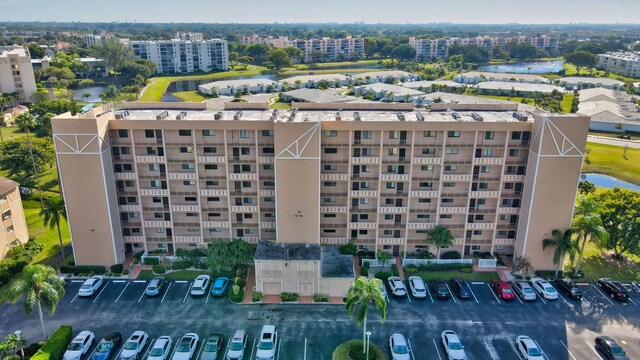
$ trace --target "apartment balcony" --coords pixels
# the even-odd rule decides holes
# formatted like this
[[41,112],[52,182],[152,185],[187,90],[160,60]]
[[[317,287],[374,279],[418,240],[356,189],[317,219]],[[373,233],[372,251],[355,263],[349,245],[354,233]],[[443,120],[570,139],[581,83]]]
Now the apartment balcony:
[[408,229],[418,229],[425,230],[434,228],[436,225],[436,223],[418,222],[409,222],[408,225]]
[[169,190],[167,189],[140,189],[139,191],[140,195],[145,196],[169,196]]
[[345,213],[349,210],[347,210],[347,206],[321,206],[320,208],[320,212],[323,213]]
[[362,173],[355,173],[352,175],[352,179],[355,180],[379,180],[378,172],[377,171],[374,173],[370,172]]
[[199,191],[199,195],[202,196],[228,196],[228,193],[226,189],[200,189]]
[[463,245],[465,242],[464,238],[454,238],[454,245]]
[[520,212],[520,208],[518,207],[499,207],[498,209],[498,213],[501,214],[519,214]]
[[504,182],[524,182],[525,180],[525,175],[504,175],[502,178]]
[[466,207],[453,207],[455,206],[449,207],[445,206],[441,206],[438,211],[442,214],[466,214]]
[[172,227],[172,225],[171,221],[143,221],[142,223],[144,227],[163,228],[168,228]]
[[473,164],[476,165],[502,165],[504,159],[501,157],[483,157],[479,158],[474,158],[473,160]]
[[134,172],[115,172],[114,175],[115,180],[135,180],[136,178],[136,173]]
[[174,228],[200,228],[201,224],[199,220],[177,220],[175,218],[173,222]]
[[260,196],[263,197],[271,197],[275,196],[275,190],[260,190],[259,193]]
[[144,243],[145,241],[145,237],[143,236],[123,236],[123,241],[126,243]]
[[493,222],[489,223],[476,222],[472,223],[468,223],[467,225],[467,229],[470,230],[493,230],[494,228],[494,224]]
[[202,223],[202,227],[207,228],[226,228],[230,227],[230,222],[228,221],[216,221],[204,220]]
[[374,222],[349,222],[349,226],[347,226],[351,229],[375,229],[376,227],[376,223]]
[[412,198],[434,198],[439,197],[439,192],[437,191],[410,191],[408,195]]
[[459,148],[468,147],[474,147],[475,145],[475,141],[471,140],[456,140],[448,139],[446,143],[447,148],[448,147],[461,147]]
[[203,237],[201,236],[174,236],[174,241],[177,243],[204,243]]
[[410,175],[408,174],[381,174],[380,176],[380,180],[383,181],[409,181],[410,179]]
[[235,205],[230,207],[230,211],[233,212],[247,213],[249,212],[254,213],[258,213],[259,211],[259,207],[257,206],[235,206]]
[[349,175],[347,174],[321,174],[320,176],[320,180],[323,181],[333,180],[334,181],[346,181],[349,179]]
[[348,192],[351,197],[378,197],[378,191],[376,190],[352,190]]
[[270,156],[259,156],[258,159],[259,163],[264,163],[268,164],[270,163],[274,163],[274,157]]
[[222,164],[226,163],[226,157],[224,156],[198,156],[196,160],[200,163],[211,163]]
[[248,243],[252,244],[256,244],[260,241],[260,237],[257,237],[243,236],[242,239]]
[[139,163],[162,163],[166,162],[166,157],[164,156],[154,156],[149,155],[145,156],[137,156],[135,157],[135,161]]
[[345,190],[332,190],[325,189],[321,190],[320,195],[322,197],[346,197],[349,193],[349,191]]
[[445,182],[466,182],[471,181],[472,176],[471,175],[463,174],[444,174],[442,177],[442,181]]
[[171,207],[171,211],[174,212],[200,212],[201,210],[200,206],[198,205],[172,205]]
[[511,238],[496,238],[493,242],[494,245],[511,245],[511,246],[515,245],[515,239]]
[[351,157],[350,159],[350,163],[355,164],[379,164],[380,162],[380,158],[378,157]]
[[386,245],[400,245],[404,244],[404,238],[377,238],[376,241],[377,244]]
[[330,245],[345,244],[349,242],[347,238],[345,237],[321,237],[320,239],[320,243],[324,245]]
[[141,211],[141,209],[140,205],[136,204],[135,205],[131,204],[133,205],[119,205],[119,211],[124,212],[137,212]]
[[181,153],[177,154],[171,154],[167,155],[168,162],[178,162],[193,161],[195,158],[193,153]]
[[475,198],[497,198],[501,195],[499,191],[471,191],[470,196],[470,197]]
[[229,180],[258,180],[258,174],[256,173],[233,173],[229,174]]
[[272,221],[265,221],[261,222],[261,227],[264,228],[274,229],[276,227],[276,223]]
[[196,180],[198,175],[194,172],[170,172],[168,173],[167,174],[167,179],[170,180]]
[[407,207],[403,207],[385,206],[381,206],[378,210],[379,213],[389,214],[406,213],[407,211]]

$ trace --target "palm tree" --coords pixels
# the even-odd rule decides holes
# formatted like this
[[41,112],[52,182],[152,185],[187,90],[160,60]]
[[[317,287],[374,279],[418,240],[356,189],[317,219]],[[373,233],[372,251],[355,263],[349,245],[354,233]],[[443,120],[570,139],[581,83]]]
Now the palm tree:
[[583,180],[585,181],[580,181],[578,185],[578,190],[580,194],[584,195],[588,195],[594,193],[596,189],[594,183],[590,182],[591,181]]
[[602,219],[598,213],[600,206],[592,197],[584,196],[579,196],[577,202],[574,212],[573,229],[577,236],[580,243],[580,248],[578,254],[578,260],[575,272],[576,277],[579,272],[586,243],[589,239],[599,241],[607,240],[609,235],[603,225]]
[[61,250],[62,260],[64,263],[65,256],[61,233],[60,226],[61,219],[67,219],[66,209],[65,207],[64,200],[58,197],[54,198],[47,199],[44,203],[42,208],[40,214],[43,218],[43,222],[45,226],[49,227],[50,229],[57,228],[58,235],[59,239],[59,245]]
[[20,350],[21,356],[24,360],[24,348],[27,344],[26,339],[22,336],[22,332],[18,331],[10,334],[2,341],[7,345],[8,350]]
[[30,135],[29,129],[36,126],[36,118],[27,111],[17,116],[15,120],[15,124],[25,132],[31,161],[33,170],[33,175],[35,178],[35,182],[37,187],[39,191],[40,198],[41,208],[43,207],[42,192],[39,181],[39,175],[36,168],[32,145],[30,139]]
[[559,270],[565,255],[569,255],[572,259],[575,255],[576,250],[576,246],[572,239],[572,230],[568,229],[563,232],[560,230],[556,229],[552,231],[553,239],[543,239],[543,250],[550,246],[556,247],[553,257],[553,262],[556,266],[555,275],[556,279],[558,276]]
[[345,301],[346,310],[350,317],[354,317],[357,326],[363,325],[363,354],[365,351],[365,339],[367,328],[367,318],[369,305],[373,303],[375,307],[381,314],[383,321],[386,317],[386,309],[387,303],[385,298],[382,293],[382,288],[383,284],[381,280],[376,278],[369,279],[362,276],[357,278],[349,290]]
[[437,249],[436,258],[440,259],[439,258],[440,249],[443,247],[449,247],[453,244],[454,240],[452,235],[449,229],[444,226],[440,225],[435,227],[429,231],[428,236],[428,241],[433,242]]
[[14,281],[9,288],[6,295],[11,302],[15,303],[22,298],[24,298],[23,305],[25,313],[30,314],[37,308],[44,336],[47,337],[43,314],[43,306],[51,314],[55,313],[58,302],[65,296],[64,280],[58,277],[56,271],[51,267],[40,264],[33,264],[25,267],[20,278]]

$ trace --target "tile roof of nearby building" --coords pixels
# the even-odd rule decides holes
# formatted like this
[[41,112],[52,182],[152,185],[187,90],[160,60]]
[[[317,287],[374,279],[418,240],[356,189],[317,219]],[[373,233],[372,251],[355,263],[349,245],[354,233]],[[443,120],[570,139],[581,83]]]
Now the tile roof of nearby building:
[[290,84],[295,84],[296,81],[299,81],[303,83],[308,82],[317,82],[325,80],[326,81],[345,81],[350,80],[348,76],[341,74],[318,74],[316,75],[302,75],[285,78],[280,80],[280,84],[286,82]]
[[420,96],[425,94],[424,92],[401,86],[383,83],[371,83],[373,84],[364,85],[357,88],[358,89],[362,89],[368,91],[372,91],[378,93],[385,92],[390,93],[395,96]]
[[228,88],[233,88],[245,86],[249,87],[258,86],[266,86],[270,85],[274,86],[278,84],[278,82],[269,79],[261,78],[253,78],[249,79],[227,80],[218,81],[207,83],[199,85],[206,88],[215,88],[219,89]]
[[255,260],[284,260],[291,261],[298,260],[317,261],[321,260],[321,252],[320,245],[314,244],[299,244],[273,243],[265,240],[258,242],[254,257]]
[[390,70],[388,71],[380,71],[366,72],[353,75],[353,78],[359,79],[358,78],[362,79],[368,77],[372,78],[376,77],[385,78],[389,77],[400,78],[417,77],[417,75],[409,72],[398,70]]
[[302,88],[289,91],[282,93],[285,95],[293,98],[299,100],[316,103],[331,103],[348,102],[356,100],[358,98],[351,96],[341,95],[331,91],[326,91],[315,89]]
[[355,278],[355,273],[354,264],[352,255],[340,254],[339,247],[337,246],[323,246],[321,252],[321,276],[324,278]]
[[482,82],[474,86],[480,89],[493,90],[509,90],[529,92],[551,93],[554,89],[560,92],[566,91],[562,88],[557,86],[546,84],[524,83],[514,82],[492,81],[485,81],[487,82]]
[[0,177],[0,194],[4,195],[5,194],[12,191],[17,187],[20,185],[16,182],[12,180],[5,177]]
[[579,96],[580,102],[584,102],[589,101],[589,99],[595,98],[600,96],[604,96],[608,98],[612,99],[612,101],[629,101],[631,97],[630,95],[623,91],[620,91],[603,88],[592,88],[588,89],[584,89],[579,91]]
[[[592,101],[588,102],[580,102],[578,112],[585,115],[592,116],[605,112],[609,112],[621,118],[626,117],[619,105],[614,102],[608,101]],[[618,122],[617,120],[614,122]]]
[[413,89],[417,89],[421,88],[426,89],[430,89],[432,85],[436,85],[447,86],[453,88],[459,88],[465,86],[465,85],[453,81],[443,80],[437,80],[433,81],[419,81],[407,82],[399,83],[398,85],[409,88]]
[[600,84],[610,86],[621,86],[625,84],[625,82],[614,79],[606,78],[582,77],[574,76],[570,77],[563,77],[556,80],[560,82],[565,82],[568,84],[581,84],[579,83]]
[[422,98],[433,100],[439,98],[442,102],[447,103],[474,104],[494,104],[515,103],[512,101],[502,100],[482,97],[441,92],[435,92],[427,94]]
[[464,73],[454,76],[454,81],[457,76],[468,78],[479,78],[483,77],[489,80],[496,81],[500,80],[505,81],[513,81],[512,78],[516,81],[536,82],[545,83],[549,82],[549,80],[543,77],[537,75],[529,74],[507,73],[497,73],[489,72],[473,71]]

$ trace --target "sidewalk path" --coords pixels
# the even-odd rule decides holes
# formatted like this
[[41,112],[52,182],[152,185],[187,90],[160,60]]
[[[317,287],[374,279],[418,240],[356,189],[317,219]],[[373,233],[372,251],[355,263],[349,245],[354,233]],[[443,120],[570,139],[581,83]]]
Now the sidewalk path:
[[599,136],[589,135],[587,141],[602,144],[617,146],[623,146],[627,145],[630,148],[640,148],[640,141],[630,140],[626,140],[614,138],[604,137]]

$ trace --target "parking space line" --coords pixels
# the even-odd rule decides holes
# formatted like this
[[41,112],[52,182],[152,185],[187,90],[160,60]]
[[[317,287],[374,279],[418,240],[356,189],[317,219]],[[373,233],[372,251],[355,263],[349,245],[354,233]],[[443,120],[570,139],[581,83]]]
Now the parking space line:
[[76,283],[82,283],[85,281],[83,280],[72,280],[69,282]]
[[431,290],[428,288],[427,287],[427,292],[429,295],[431,302],[434,303],[434,302],[433,298],[431,294]]
[[437,353],[439,359],[442,360],[442,356],[441,356],[436,342],[435,339],[432,338],[433,343]]
[[139,304],[145,294],[148,286],[143,290],[143,291],[138,301]]
[[637,306],[637,305],[629,296],[628,301],[629,301],[635,305]]
[[578,360],[575,357],[570,351],[565,343],[561,340],[560,341],[560,342],[567,351],[569,355],[570,355],[573,360]]
[[70,302],[71,303],[73,303],[78,296],[80,294],[76,294]]
[[137,283],[146,283],[146,280],[135,280],[132,282]]
[[178,344],[176,343],[171,345],[174,346],[173,351],[172,349],[171,354],[167,359],[173,359],[173,355],[174,355]]
[[604,360],[602,357],[592,345],[586,340],[585,339],[585,343],[587,343],[588,348],[589,348],[597,355],[599,359]]
[[409,352],[411,356],[412,360],[415,360],[415,357],[413,352],[411,343],[409,338],[407,338],[407,340],[409,348]]
[[115,303],[119,300],[122,295],[130,284],[132,282],[128,282],[117,298],[114,302]]
[[256,343],[256,339],[255,338],[252,346],[252,348],[251,355],[249,359],[252,359],[250,360],[254,359],[254,352]]
[[567,304],[568,304],[567,300],[559,293],[561,292],[555,291],[557,292],[559,297]]
[[493,354],[493,352],[489,346],[486,340],[487,339],[483,339],[484,345],[485,343],[485,348],[486,348],[490,355],[493,360],[496,360],[496,358]]
[[508,285],[512,292],[521,304],[524,302],[521,300],[519,295],[514,289],[511,285],[511,284],[508,283]]
[[183,303],[185,303],[188,295],[189,295],[189,294],[191,290],[192,285],[193,287],[193,283],[191,283],[187,291],[183,300]]
[[125,280],[112,280],[113,283],[124,283],[127,281]]
[[454,302],[454,303],[458,304],[457,303],[455,296],[451,290],[447,283],[445,283],[445,285],[447,288]]
[[95,352],[96,351],[98,346],[96,345],[91,353],[87,359],[93,359],[93,356]]
[[202,343],[200,350],[198,354],[197,359],[200,359],[201,357],[202,351],[203,351],[206,339],[204,339],[203,338]]
[[277,351],[276,360],[279,360],[280,358],[280,349],[282,341],[281,338],[278,337],[277,342],[278,340]]
[[608,301],[611,305],[615,305],[614,304],[598,287],[593,284],[590,285],[592,286]]
[[307,354],[307,339],[305,336],[304,347],[303,360],[306,360]]
[[120,359],[120,356],[122,352],[124,347],[122,346],[121,346],[119,351],[118,352],[116,357],[113,358],[115,359]]
[[208,303],[208,301],[210,297],[211,292],[210,289],[207,293],[207,295],[205,303]]
[[469,289],[477,304],[478,303],[479,305],[479,302],[476,296],[475,295],[475,294],[471,288],[471,286],[469,286]]
[[105,285],[94,299],[93,302],[94,303],[95,303],[104,290],[105,290],[109,283],[107,282],[106,281]]
[[514,351],[520,360],[525,360],[522,357],[522,356],[518,350],[515,345],[515,340],[511,339],[508,339],[508,341],[511,346],[511,347]]
[[227,343],[227,345],[225,349],[224,355],[224,359],[227,359],[227,355],[229,350],[229,347],[231,340],[230,338]]
[[188,283],[188,281],[182,280],[176,280],[175,283]]
[[495,292],[491,286],[488,283],[486,284],[489,288],[491,293],[500,305],[500,303],[501,303],[499,299],[495,293]]
[[148,343],[146,346],[147,348],[143,355],[140,359],[144,360],[145,359],[147,358],[148,353],[153,345],[155,338],[152,338]]
[[537,341],[538,340],[533,340],[538,347],[538,348],[542,354],[545,359],[549,360],[549,358],[544,351],[540,345]]
[[166,289],[164,294],[161,300],[161,304],[163,302],[169,290],[171,285],[173,284],[171,283],[170,282]]
[[411,300],[409,293],[409,291],[406,291],[406,295],[409,301],[409,303],[412,303]]

